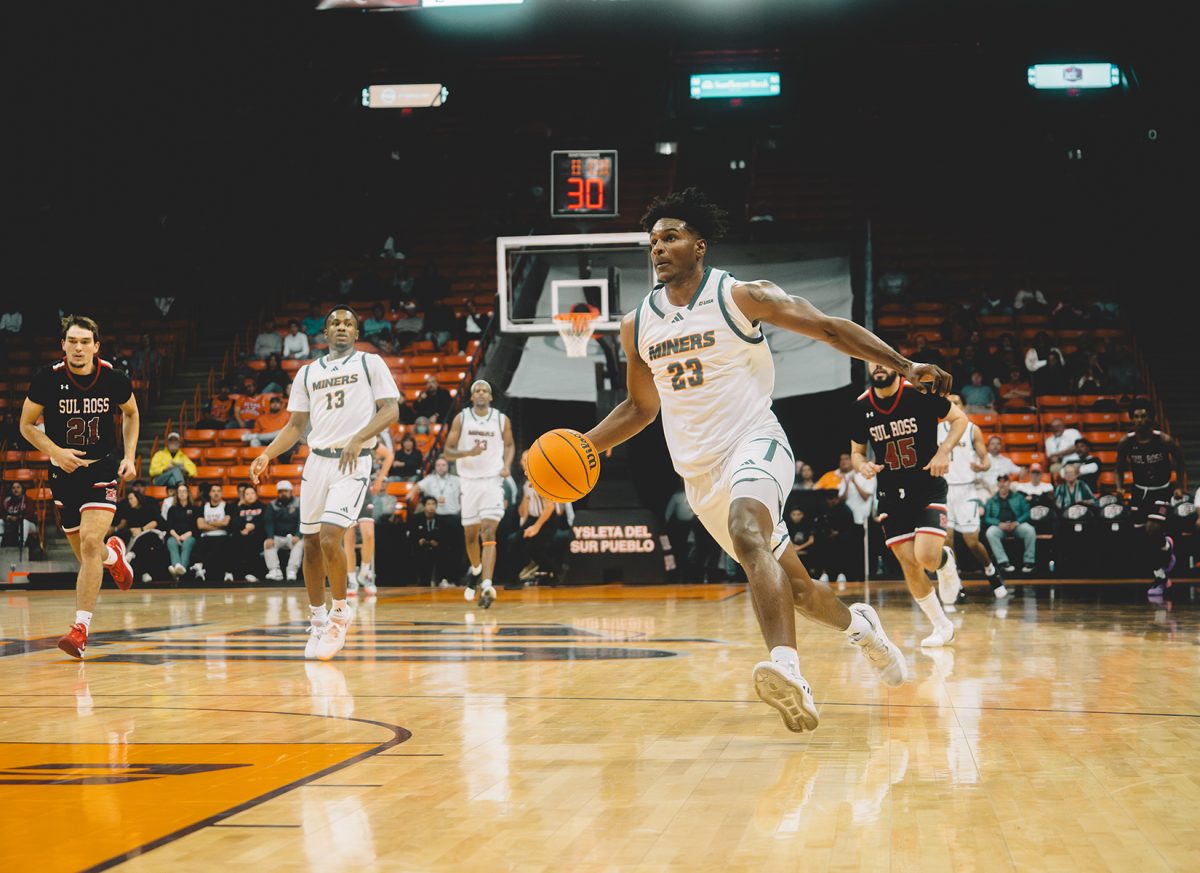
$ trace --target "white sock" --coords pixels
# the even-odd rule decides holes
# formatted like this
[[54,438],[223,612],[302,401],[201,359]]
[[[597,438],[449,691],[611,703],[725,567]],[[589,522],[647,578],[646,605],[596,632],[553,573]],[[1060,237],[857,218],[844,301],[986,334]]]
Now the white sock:
[[788,675],[799,676],[799,658],[797,650],[793,647],[781,646],[776,646],[770,650],[770,659],[776,664],[783,668]]
[[484,579],[482,582],[482,588],[489,588],[493,587],[493,583],[491,579]]
[[322,624],[326,622],[328,618],[328,611],[326,606],[323,604],[319,606],[310,606],[310,620],[315,624]]
[[935,629],[952,626],[944,611],[935,591],[931,591],[930,594],[916,600],[921,609],[934,626]]
[[868,620],[863,616],[857,612],[851,611],[851,617],[850,624],[843,631],[853,642],[858,643],[863,641],[873,634],[874,630]]
[[470,569],[471,574],[477,576],[481,574],[482,570],[482,565],[472,565]]
[[106,557],[103,563],[105,567],[109,567],[116,563],[118,559],[118,556],[114,549],[110,546],[106,546]]
[[352,585],[357,583],[357,574],[354,570],[347,573],[347,582]]
[[996,569],[993,563],[989,562],[984,569],[985,575],[990,576],[995,575]]
[[94,614],[91,611],[77,610],[76,613],[75,623],[84,625],[85,627],[90,629],[90,623]]
[[347,602],[346,600],[340,600],[334,599],[332,602],[334,612],[340,611],[344,613],[348,611]]

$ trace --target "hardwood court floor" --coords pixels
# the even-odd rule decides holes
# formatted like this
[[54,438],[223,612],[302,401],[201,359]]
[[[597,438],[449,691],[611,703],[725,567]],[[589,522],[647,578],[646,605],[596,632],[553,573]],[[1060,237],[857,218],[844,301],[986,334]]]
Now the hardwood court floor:
[[872,595],[892,636],[906,650],[913,680],[889,691],[842,636],[800,621],[802,667],[821,709],[821,726],[812,734],[792,735],[752,691],[751,666],[763,655],[747,594],[739,587],[607,588],[504,592],[492,611],[467,610],[459,592],[391,591],[360,608],[346,651],[334,663],[303,662],[304,597],[298,589],[103,593],[86,663],[70,661],[53,646],[73,613],[72,595],[58,592],[0,595],[0,855],[12,870],[255,871],[802,871],[1195,870],[1200,862],[1200,611],[1193,606],[1099,605],[1030,593],[1002,605],[973,602],[956,613],[960,642],[953,651],[920,651],[925,622],[907,598],[891,590]]

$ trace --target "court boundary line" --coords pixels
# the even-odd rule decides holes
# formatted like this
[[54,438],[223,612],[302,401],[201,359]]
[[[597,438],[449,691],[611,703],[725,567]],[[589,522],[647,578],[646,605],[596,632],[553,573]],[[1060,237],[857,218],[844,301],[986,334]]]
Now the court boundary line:
[[[283,795],[292,790],[361,762],[385,750],[411,739],[412,732],[400,726],[368,719],[308,713],[298,713],[264,710],[245,710],[214,708],[139,706],[101,706],[95,709],[121,710],[125,709],[184,712],[219,712],[281,715],[309,718],[321,718],[360,723],[382,728],[393,733],[392,738],[346,760],[274,789],[122,853],[82,869],[79,873],[98,873],[138,857],[163,846]],[[0,705],[0,709],[63,708],[68,707],[48,707]],[[173,745],[170,743],[142,743],[141,745]],[[73,743],[69,745],[95,745],[91,743]],[[254,745],[273,745],[270,743],[258,743]],[[353,743],[337,743],[343,745]]]

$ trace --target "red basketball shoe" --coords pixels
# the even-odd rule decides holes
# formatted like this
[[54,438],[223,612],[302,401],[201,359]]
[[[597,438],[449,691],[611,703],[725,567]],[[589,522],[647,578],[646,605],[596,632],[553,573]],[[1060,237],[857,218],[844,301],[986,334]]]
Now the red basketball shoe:
[[112,536],[107,540],[106,545],[113,550],[116,555],[116,560],[111,564],[105,564],[105,568],[109,571],[118,587],[122,590],[128,590],[132,585],[134,581],[133,571],[125,557],[126,549],[124,542],[118,536]]
[[71,628],[69,632],[58,640],[58,647],[63,651],[73,657],[81,659],[86,648],[88,632],[87,627],[81,623],[75,623]]

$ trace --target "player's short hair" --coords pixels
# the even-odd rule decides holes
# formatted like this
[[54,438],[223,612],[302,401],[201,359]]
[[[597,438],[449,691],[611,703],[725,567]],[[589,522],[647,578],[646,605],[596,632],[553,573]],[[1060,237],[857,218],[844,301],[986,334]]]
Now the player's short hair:
[[1154,411],[1152,404],[1148,399],[1142,398],[1135,398],[1128,403],[1127,412],[1131,417],[1138,409],[1145,409],[1149,416],[1153,417]]
[[63,318],[61,322],[61,339],[65,341],[68,330],[72,327],[79,327],[92,333],[94,342],[99,342],[100,338],[100,334],[98,324],[89,317],[71,314]]
[[641,225],[646,232],[650,232],[657,221],[663,218],[675,218],[683,221],[703,239],[712,242],[720,239],[728,229],[728,213],[696,188],[690,187],[681,191],[656,198],[650,203],[641,219]]
[[336,305],[327,312],[323,322],[327,328],[330,319],[335,312],[340,311],[348,311],[355,319],[356,328],[361,330],[361,319],[354,309],[348,305]]

